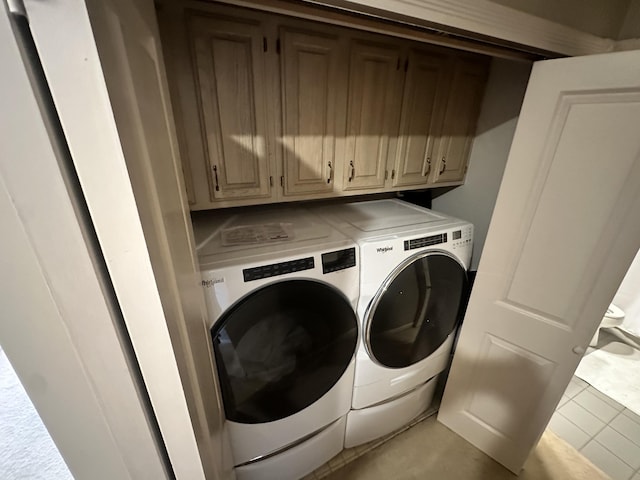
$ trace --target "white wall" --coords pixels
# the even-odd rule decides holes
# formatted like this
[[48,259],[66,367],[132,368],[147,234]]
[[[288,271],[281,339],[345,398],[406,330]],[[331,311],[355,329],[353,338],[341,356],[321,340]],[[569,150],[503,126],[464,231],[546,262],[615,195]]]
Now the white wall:
[[479,118],[476,138],[471,151],[469,169],[465,184],[435,198],[432,204],[433,209],[470,221],[475,225],[474,251],[471,269],[477,270],[480,254],[482,250],[511,144],[530,72],[531,64],[498,59],[494,59],[492,64],[482,108]]
[[612,302],[625,311],[625,317],[622,328],[635,335],[640,337],[640,252],[638,252],[619,288]]

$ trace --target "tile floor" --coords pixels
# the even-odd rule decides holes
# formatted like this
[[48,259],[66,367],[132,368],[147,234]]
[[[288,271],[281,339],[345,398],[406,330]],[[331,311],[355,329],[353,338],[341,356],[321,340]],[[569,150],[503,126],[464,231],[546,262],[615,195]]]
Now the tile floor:
[[640,417],[592,387],[581,379],[574,377],[568,387],[549,424],[549,428],[602,470],[614,480],[640,480]]

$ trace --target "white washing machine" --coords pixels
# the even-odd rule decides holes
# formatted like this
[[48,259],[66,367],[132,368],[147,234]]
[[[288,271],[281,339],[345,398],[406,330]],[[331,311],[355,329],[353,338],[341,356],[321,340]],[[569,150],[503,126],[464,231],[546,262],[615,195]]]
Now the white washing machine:
[[301,209],[283,208],[257,208],[234,214],[216,211],[194,216],[194,228],[203,286],[206,296],[214,354],[234,460],[237,479],[294,479],[305,475],[324,463],[343,449],[346,417],[351,405],[358,323],[355,311],[359,287],[357,244],[315,215]]
[[348,415],[345,446],[349,448],[374,439],[400,428],[425,410],[431,402],[439,373],[447,367],[467,290],[467,272],[471,259],[473,236],[472,224],[405,202],[393,199],[350,203],[316,208],[317,213],[359,244],[361,279],[357,311],[361,324],[361,334],[357,351],[352,410]]

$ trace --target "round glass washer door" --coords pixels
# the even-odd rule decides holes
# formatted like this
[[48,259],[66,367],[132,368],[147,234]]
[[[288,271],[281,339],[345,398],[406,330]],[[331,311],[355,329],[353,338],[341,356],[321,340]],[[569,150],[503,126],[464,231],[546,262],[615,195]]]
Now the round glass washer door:
[[430,251],[411,257],[392,272],[371,302],[365,320],[367,326],[366,345],[369,353],[375,361],[384,366],[392,368],[403,368],[421,361],[436,351],[454,330],[458,323],[467,289],[467,276],[465,268],[455,259],[445,252]]
[[229,309],[211,329],[214,351],[226,417],[232,421],[251,424],[275,421],[299,412],[319,399],[335,385],[350,364],[356,348],[358,327],[356,314],[347,299],[334,287],[315,281],[297,279],[270,284],[251,293]]

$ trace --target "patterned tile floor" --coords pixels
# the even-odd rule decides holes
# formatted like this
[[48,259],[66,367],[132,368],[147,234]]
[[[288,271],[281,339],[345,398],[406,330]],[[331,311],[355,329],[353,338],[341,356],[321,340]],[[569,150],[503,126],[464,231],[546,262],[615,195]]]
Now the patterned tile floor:
[[[605,395],[577,377],[573,377],[550,422],[548,428],[579,451],[594,464],[615,480],[640,480],[640,416]],[[597,349],[611,341],[623,341],[634,346],[622,333],[613,329],[609,331],[601,331]],[[589,348],[587,354],[595,349]]]
[[579,451],[594,464],[615,480],[640,480],[640,417],[592,387],[581,379],[574,377],[568,387],[549,424],[551,430]]

